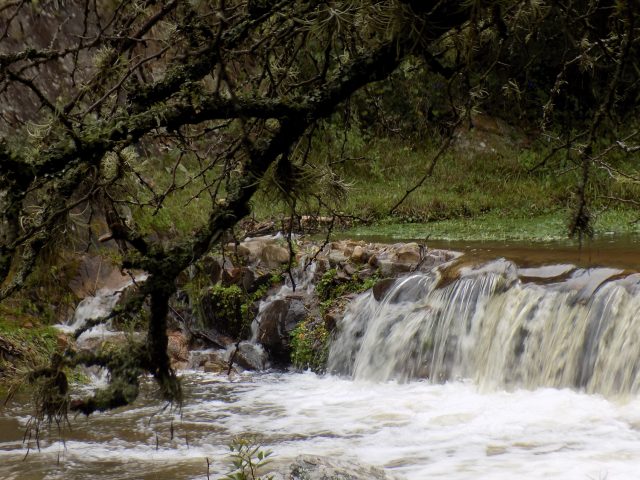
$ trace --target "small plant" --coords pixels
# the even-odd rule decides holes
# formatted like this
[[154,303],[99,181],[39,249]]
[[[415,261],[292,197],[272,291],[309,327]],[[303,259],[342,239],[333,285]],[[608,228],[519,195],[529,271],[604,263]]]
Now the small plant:
[[309,317],[298,324],[291,333],[291,361],[296,368],[304,369],[308,368],[315,372],[322,372],[325,368],[328,356],[329,340],[330,335],[322,320],[315,320],[311,317]]
[[239,437],[234,439],[229,446],[232,453],[231,458],[232,464],[234,469],[219,480],[273,480],[273,475],[259,476],[257,471],[266,465],[271,461],[267,458],[273,453],[268,450],[262,450],[261,446],[255,442],[252,438]]

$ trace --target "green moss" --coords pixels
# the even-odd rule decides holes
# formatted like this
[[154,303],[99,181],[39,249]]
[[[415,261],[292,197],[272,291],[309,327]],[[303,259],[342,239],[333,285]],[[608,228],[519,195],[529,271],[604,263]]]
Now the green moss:
[[243,311],[242,307],[247,297],[240,287],[233,285],[226,287],[218,284],[207,288],[201,295],[201,320],[205,328],[214,328],[233,337],[239,337],[246,333],[248,326],[244,319]]
[[294,367],[301,369],[310,369],[315,372],[321,372],[325,371],[328,354],[329,342],[330,334],[322,320],[314,319],[309,317],[297,325],[291,334],[291,361]]
[[316,292],[321,302],[329,301],[351,293],[360,293],[368,289],[373,287],[378,279],[377,275],[373,275],[365,280],[360,279],[356,273],[349,278],[339,277],[337,269],[331,269],[325,272],[316,286]]
[[0,385],[5,389],[19,389],[25,381],[30,371],[48,364],[53,354],[62,349],[63,345],[59,343],[60,332],[52,327],[23,328],[4,321],[0,317]]

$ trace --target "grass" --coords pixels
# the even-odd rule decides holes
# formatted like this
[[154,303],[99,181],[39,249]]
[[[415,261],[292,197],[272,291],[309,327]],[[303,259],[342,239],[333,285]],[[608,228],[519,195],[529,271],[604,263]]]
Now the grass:
[[[550,153],[547,145],[526,146],[528,139],[522,134],[499,135],[476,130],[468,131],[440,158],[432,175],[391,213],[392,207],[422,178],[440,145],[435,139],[413,140],[374,136],[353,128],[346,131],[331,126],[318,134],[311,149],[302,188],[310,195],[307,199],[298,199],[296,213],[328,215],[329,210],[318,202],[319,190],[326,190],[327,177],[323,174],[330,165],[348,187],[347,196],[323,199],[334,211],[360,220],[344,235],[363,236],[377,235],[395,238],[426,238],[452,240],[551,240],[567,238],[569,218],[579,174],[573,159],[563,153],[555,155],[540,168],[532,169]],[[157,194],[171,188],[173,177],[176,185],[187,185],[166,195],[160,208],[132,208],[133,217],[142,232],[170,239],[189,235],[206,222],[212,201],[204,189],[205,176],[198,176],[199,164],[186,155],[174,169],[176,158],[169,154],[139,168],[139,174],[147,179]],[[635,220],[638,215],[630,205],[620,204],[607,212],[607,195],[633,200],[640,197],[640,185],[621,176],[595,169],[588,190],[596,233],[639,234]],[[279,189],[267,180],[253,201],[253,215],[258,220],[289,217],[289,208],[274,191]],[[620,170],[635,174],[637,158],[610,158]],[[155,199],[138,187],[138,201],[154,203]]]
[[[426,238],[449,240],[551,240],[567,238],[569,219],[579,172],[572,159],[561,153],[548,160],[542,168],[531,169],[544,159],[549,151],[547,146],[523,147],[524,142],[484,132],[466,132],[466,136],[440,158],[432,175],[392,213],[391,208],[422,178],[439,145],[430,139],[414,142],[400,139],[368,137],[352,130],[347,133],[344,151],[349,160],[339,163],[332,142],[318,143],[311,156],[314,162],[334,162],[340,165],[339,172],[350,187],[346,198],[335,203],[334,207],[343,214],[365,220],[342,234],[346,236],[380,236],[399,239]],[[628,205],[620,204],[610,209],[605,197],[610,195],[626,199],[640,198],[640,185],[595,169],[588,190],[595,233],[638,234],[640,230],[635,222],[640,214]],[[259,200],[256,211],[259,218],[277,215],[279,206]],[[609,159],[617,167],[633,174],[638,159],[618,157]]]
[[[493,213],[489,213],[470,218],[459,218],[423,223],[395,223],[390,221],[372,225],[355,226],[340,235],[351,238],[363,237],[372,238],[378,237],[382,240],[413,240],[424,239],[453,241],[458,240],[478,241],[499,240],[546,241],[568,239],[567,211],[558,211],[553,213],[527,217],[518,217]],[[633,235],[640,234],[640,224],[636,222],[639,213],[628,210],[609,210],[601,213],[594,221],[594,232],[596,236],[607,235]]]

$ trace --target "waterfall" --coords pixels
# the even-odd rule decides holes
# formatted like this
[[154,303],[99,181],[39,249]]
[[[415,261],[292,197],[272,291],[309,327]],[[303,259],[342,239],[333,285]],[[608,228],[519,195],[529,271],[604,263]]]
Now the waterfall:
[[566,266],[519,270],[512,262],[500,260],[480,267],[464,267],[455,272],[437,269],[429,273],[412,275],[398,280],[378,302],[371,292],[363,294],[351,304],[331,345],[328,367],[330,371],[350,375],[357,379],[406,381],[417,378],[427,378],[433,382],[470,378],[483,387],[491,388],[518,387],[568,387],[609,395],[636,393],[640,390],[640,318],[640,274],[629,274],[613,269],[582,269]]
[[[95,295],[84,298],[76,307],[73,317],[63,324],[57,325],[57,328],[67,333],[73,333],[78,329],[84,327],[89,320],[105,317],[111,313],[118,303],[124,291],[135,283],[140,283],[146,281],[147,274],[139,274],[133,279],[129,279],[113,288],[102,288],[97,291]],[[81,338],[85,339],[91,336],[102,335],[108,335],[110,333],[108,325],[98,325],[83,333]]]

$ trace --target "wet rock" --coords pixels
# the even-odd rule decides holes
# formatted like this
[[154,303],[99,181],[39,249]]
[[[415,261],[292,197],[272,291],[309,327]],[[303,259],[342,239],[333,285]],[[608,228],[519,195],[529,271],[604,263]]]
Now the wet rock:
[[378,282],[373,286],[372,291],[374,297],[376,301],[381,301],[389,290],[395,283],[395,279],[391,278],[387,278],[382,280]]
[[231,351],[231,363],[248,370],[261,370],[265,369],[267,362],[267,356],[264,350],[258,345],[247,342],[241,342],[236,349]]
[[298,323],[305,319],[307,312],[303,298],[298,296],[290,296],[282,299],[277,299],[268,304],[261,313],[258,324],[258,342],[264,346],[274,360],[278,362],[286,362],[289,357],[290,335]]
[[276,299],[267,305],[264,309],[260,317],[258,328],[258,341],[266,347],[270,349],[276,348],[282,344],[282,338],[284,331],[284,327],[288,306],[286,302],[282,299]]
[[323,318],[326,330],[332,332],[336,327],[339,321],[343,318],[344,314],[342,310],[335,309],[331,309],[325,313]]
[[104,288],[109,289],[116,289],[130,281],[130,277],[116,268],[108,261],[99,255],[86,255],[80,257],[77,275],[69,282],[69,286],[75,295],[80,298],[84,298],[88,296],[94,295],[96,291]]
[[212,373],[224,373],[226,374],[229,370],[229,366],[228,362],[220,358],[214,357],[204,363],[202,367],[205,372]]
[[301,455],[283,472],[278,472],[273,474],[273,480],[388,480],[389,478],[383,470],[374,467],[361,465],[352,461],[342,461],[334,458],[305,455]]
[[177,369],[186,367],[189,359],[188,341],[185,335],[177,331],[168,333],[168,342],[167,351],[169,355],[172,367]]

